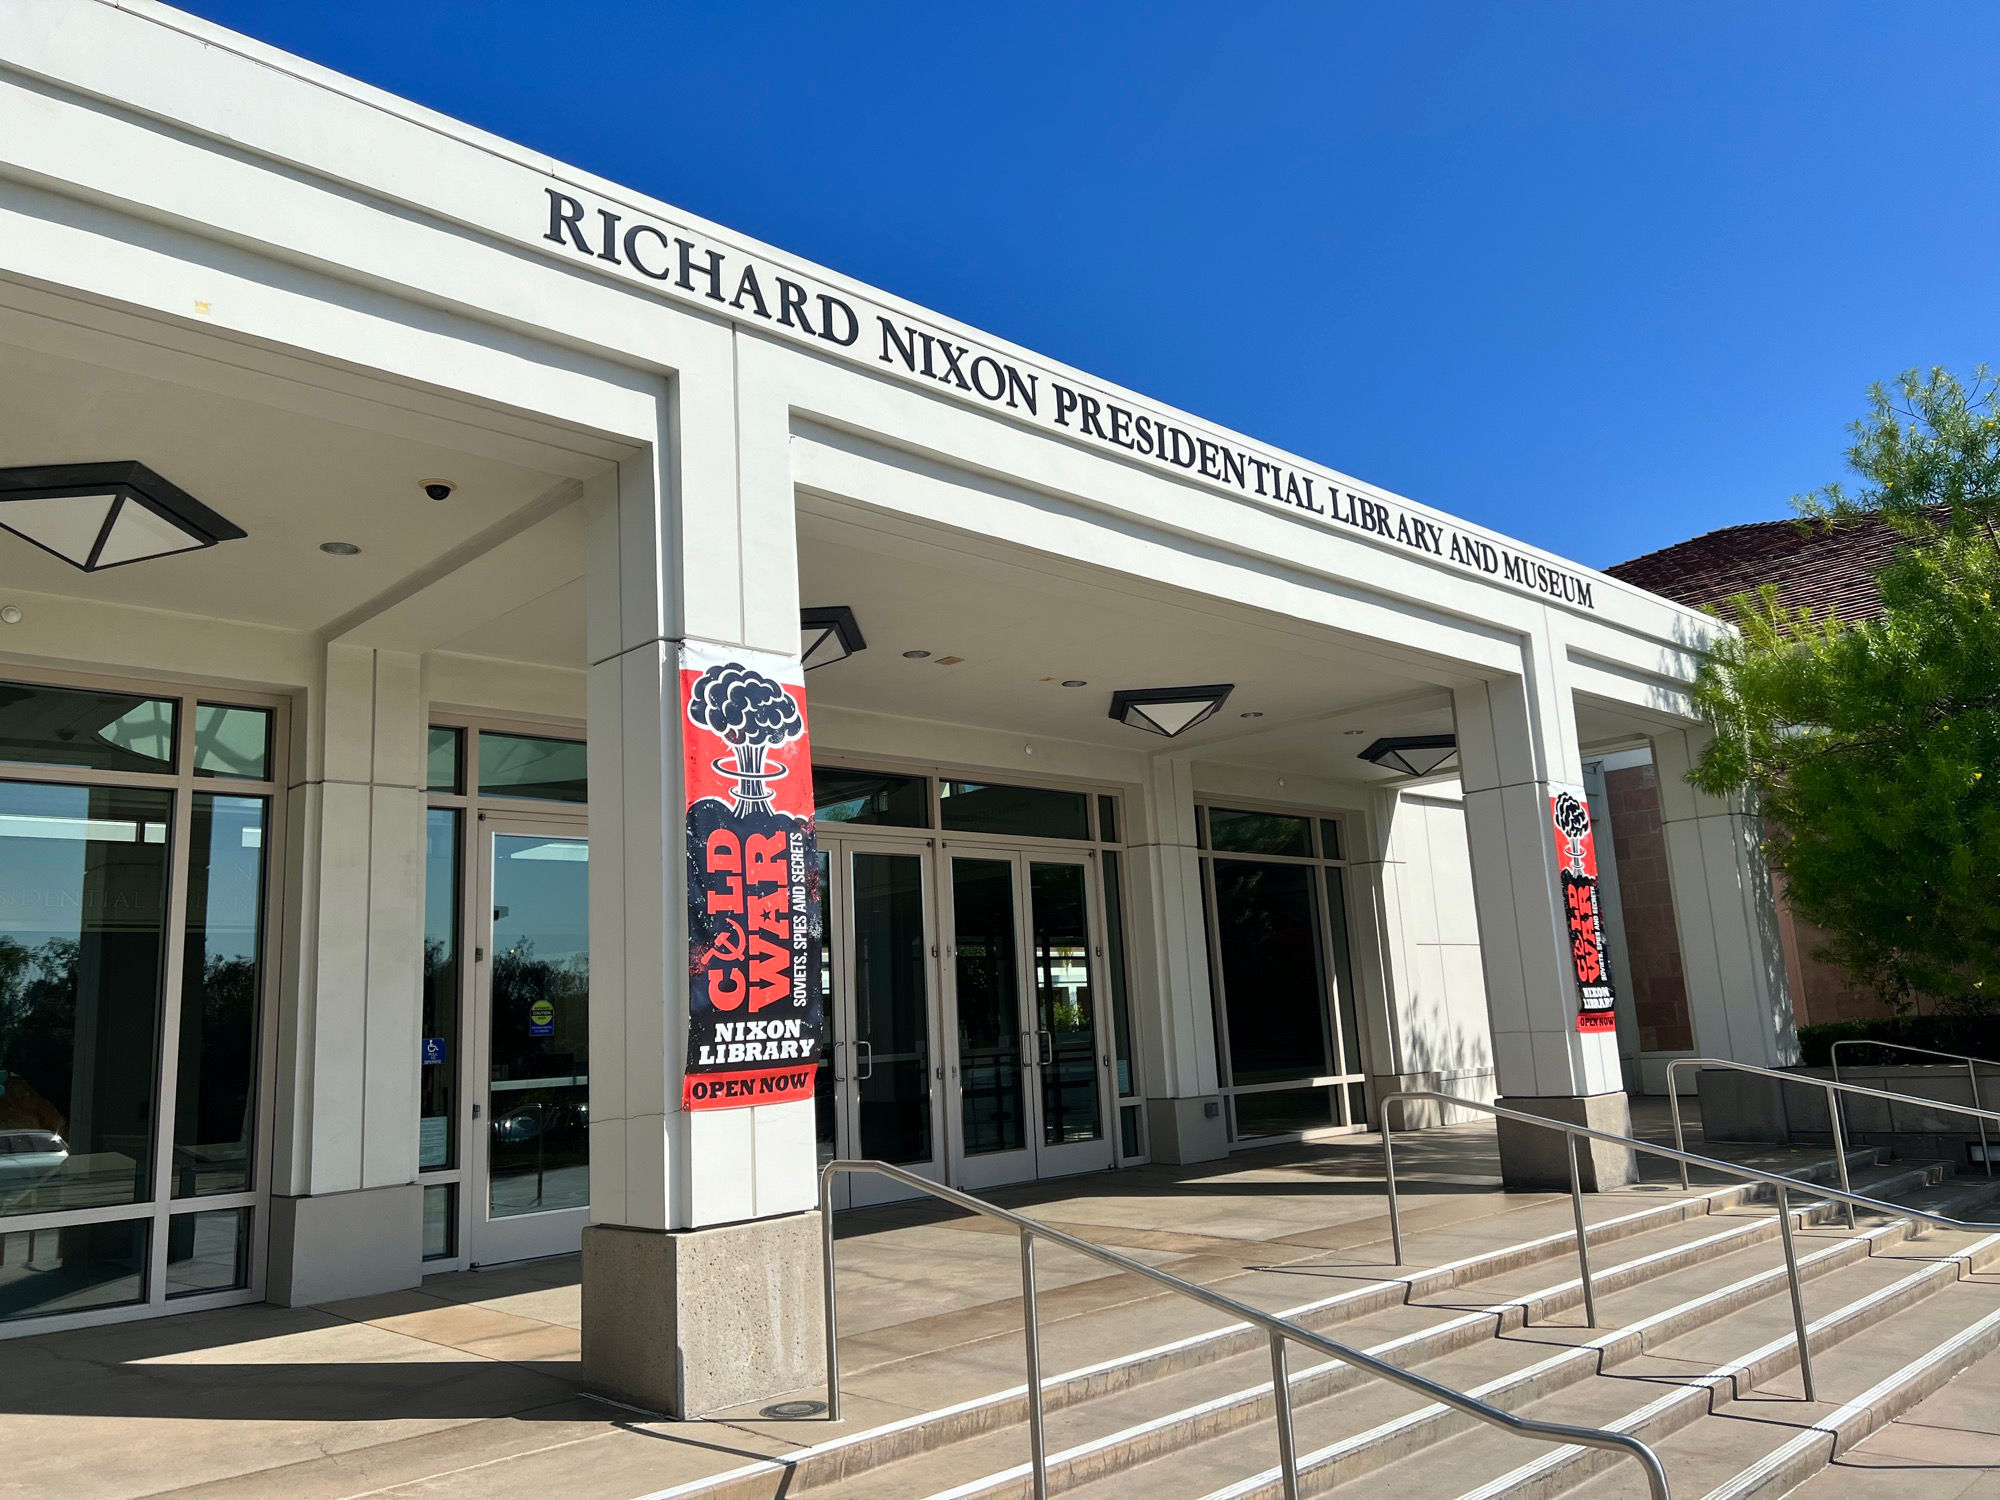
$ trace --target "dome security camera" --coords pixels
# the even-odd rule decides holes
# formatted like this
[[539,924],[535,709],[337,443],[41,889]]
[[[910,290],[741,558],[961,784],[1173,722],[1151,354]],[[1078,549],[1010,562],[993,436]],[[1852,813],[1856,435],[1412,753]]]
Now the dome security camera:
[[457,487],[453,482],[443,479],[429,479],[421,482],[421,489],[431,501],[443,501],[452,495]]

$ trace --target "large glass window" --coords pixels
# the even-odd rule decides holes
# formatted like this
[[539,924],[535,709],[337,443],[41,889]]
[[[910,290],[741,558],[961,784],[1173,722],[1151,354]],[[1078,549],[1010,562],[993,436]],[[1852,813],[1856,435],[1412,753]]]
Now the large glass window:
[[[145,1300],[149,1221],[143,1219],[81,1224],[14,1232],[0,1229],[0,1321],[128,1305]],[[10,1157],[0,1153],[0,1173]]]
[[1208,812],[1210,846],[1217,851],[1311,856],[1313,852],[1311,819],[1279,814],[1215,808]]
[[196,776],[262,780],[269,779],[274,714],[266,709],[200,703],[196,710],[194,769]]
[[1238,1085],[1317,1077],[1329,1073],[1328,1016],[1315,870],[1311,866],[1217,859],[1214,863],[1218,952],[1229,1001],[1226,1017],[1232,1083]]
[[447,726],[432,726],[428,733],[427,756],[427,789],[433,792],[457,794],[463,791],[463,763],[465,730]]
[[427,811],[422,1008],[419,1074],[420,1110],[418,1165],[421,1170],[445,1169],[457,1166],[456,1086],[461,1042],[460,1014],[461,830],[463,813],[454,808],[432,808]]
[[176,1198],[246,1190],[252,1184],[252,1148],[257,1109],[256,1076],[259,1013],[263,971],[263,925],[267,800],[203,792],[194,796],[180,1014],[172,1192]]
[[586,745],[576,741],[482,730],[478,735],[479,791],[485,796],[532,799],[582,804],[587,802]]
[[989,833],[1020,837],[1090,839],[1089,799],[1086,793],[1047,788],[1002,785],[945,779],[940,786],[942,826],[948,831]]
[[1198,813],[1218,1047],[1234,1139],[1242,1139],[1365,1124],[1360,1084],[1362,1060],[1348,940],[1339,825],[1336,821],[1278,812],[1203,807]]
[[264,1141],[268,878],[281,789],[273,780],[284,746],[277,707],[202,701],[196,694],[0,682],[0,1319],[71,1315],[186,1298],[247,1298],[258,1293]]
[[929,785],[927,777],[817,765],[812,769],[817,822],[886,826],[924,827],[929,825]]
[[175,699],[19,683],[0,683],[0,759],[22,764],[69,767],[127,773],[159,773],[174,770],[178,705]]
[[0,1215],[140,1202],[150,1198],[166,922],[171,792],[0,781],[0,1144]]

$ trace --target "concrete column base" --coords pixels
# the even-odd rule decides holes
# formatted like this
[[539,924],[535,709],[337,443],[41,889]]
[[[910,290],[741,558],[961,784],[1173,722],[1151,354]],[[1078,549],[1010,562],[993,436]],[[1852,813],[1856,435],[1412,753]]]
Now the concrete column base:
[[1436,1071],[1372,1074],[1368,1081],[1369,1096],[1374,1106],[1375,1123],[1378,1129],[1385,1123],[1396,1131],[1434,1128],[1444,1123],[1444,1107],[1432,1101],[1407,1101],[1394,1106],[1393,1117],[1384,1122],[1379,1101],[1389,1094],[1401,1092],[1442,1092],[1442,1075]]
[[1223,1103],[1219,1096],[1181,1098],[1159,1097],[1146,1100],[1149,1156],[1154,1163],[1190,1164],[1226,1158],[1230,1150]]
[[[1567,1141],[1564,1134],[1501,1118],[1496,1123],[1504,1187],[1518,1191],[1568,1191],[1570,1184]],[[1596,1095],[1559,1097],[1503,1096],[1496,1101],[1500,1106],[1602,1131],[1630,1136],[1631,1126],[1628,1097],[1621,1091]],[[1637,1181],[1637,1155],[1631,1149],[1580,1139],[1577,1144],[1579,1176],[1584,1191],[1613,1191]]]
[[587,1226],[582,1241],[582,1364],[585,1384],[600,1393],[678,1419],[688,1419],[825,1382],[823,1288],[819,1213],[813,1212],[696,1230],[656,1231],[609,1225]]
[[422,1185],[412,1183],[339,1193],[272,1197],[266,1299],[283,1306],[299,1306],[408,1289],[420,1284],[422,1273]]

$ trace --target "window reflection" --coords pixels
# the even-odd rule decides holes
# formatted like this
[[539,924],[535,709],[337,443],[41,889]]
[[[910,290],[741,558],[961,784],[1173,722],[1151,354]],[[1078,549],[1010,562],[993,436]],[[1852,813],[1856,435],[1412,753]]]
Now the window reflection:
[[173,1193],[175,1197],[245,1190],[251,1186],[251,1154],[256,1106],[257,1017],[262,971],[262,907],[266,810],[265,799],[198,794],[193,801],[175,1114]]
[[586,1207],[588,1200],[588,852],[583,839],[496,835],[494,841],[489,1168],[489,1211],[491,1218]]
[[419,1169],[447,1169],[457,1164],[455,1095],[460,1057],[459,999],[460,849],[461,814],[454,809],[427,810],[420,1076]]
[[128,694],[0,682],[0,761],[124,772],[162,773],[173,770],[177,702]]
[[141,1201],[149,1197],[167,881],[169,792],[0,782],[0,1154],[0,1215]]

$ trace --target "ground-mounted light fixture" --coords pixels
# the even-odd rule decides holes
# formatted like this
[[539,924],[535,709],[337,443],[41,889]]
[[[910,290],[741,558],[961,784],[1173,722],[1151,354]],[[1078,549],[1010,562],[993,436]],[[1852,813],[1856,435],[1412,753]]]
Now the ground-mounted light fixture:
[[851,607],[841,605],[801,609],[801,660],[803,669],[808,671],[840,661],[866,648],[866,643]]
[[1387,737],[1375,740],[1359,753],[1360,758],[1399,774],[1414,777],[1427,777],[1447,768],[1457,758],[1457,747],[1454,735],[1435,735]]
[[0,527],[90,573],[158,557],[208,548],[219,542],[245,537],[246,533],[137,460],[0,469]]
[[1215,715],[1233,690],[1233,684],[1211,684],[1205,685],[1116,691],[1112,696],[1109,716],[1129,726],[1166,737],[1174,737]]

